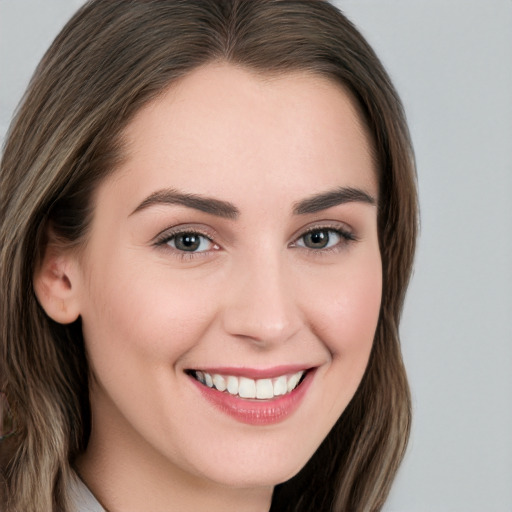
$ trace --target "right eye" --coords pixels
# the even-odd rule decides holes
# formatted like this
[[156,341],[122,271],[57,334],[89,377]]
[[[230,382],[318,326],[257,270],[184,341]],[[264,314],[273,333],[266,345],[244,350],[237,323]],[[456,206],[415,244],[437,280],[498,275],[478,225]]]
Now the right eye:
[[159,242],[159,245],[167,245],[179,251],[193,253],[197,253],[206,252],[213,249],[215,245],[211,239],[204,235],[196,232],[183,232],[172,234]]

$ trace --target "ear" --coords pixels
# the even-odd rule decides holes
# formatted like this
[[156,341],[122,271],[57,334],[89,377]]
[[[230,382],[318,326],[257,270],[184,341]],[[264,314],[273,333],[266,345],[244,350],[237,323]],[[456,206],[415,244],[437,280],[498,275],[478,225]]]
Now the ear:
[[71,249],[62,247],[55,243],[49,242],[44,251],[43,258],[35,272],[33,281],[35,293],[40,304],[48,316],[58,323],[67,324],[74,322],[79,316],[80,311],[79,307],[78,264],[76,252]]

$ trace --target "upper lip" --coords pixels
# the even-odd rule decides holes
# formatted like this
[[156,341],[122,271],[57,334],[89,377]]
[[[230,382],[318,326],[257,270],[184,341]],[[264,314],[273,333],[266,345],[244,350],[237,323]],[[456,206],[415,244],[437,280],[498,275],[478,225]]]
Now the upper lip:
[[296,373],[300,371],[306,371],[314,368],[314,365],[302,364],[290,364],[264,368],[253,368],[237,366],[238,367],[230,367],[226,366],[218,367],[204,366],[191,368],[187,371],[200,371],[212,374],[228,375],[242,377],[246,377],[254,379],[275,378],[283,375]]

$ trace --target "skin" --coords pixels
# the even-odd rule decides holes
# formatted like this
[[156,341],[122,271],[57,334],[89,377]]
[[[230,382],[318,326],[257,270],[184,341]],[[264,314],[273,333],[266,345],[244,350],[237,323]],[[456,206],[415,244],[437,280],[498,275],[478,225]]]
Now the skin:
[[[379,315],[382,281],[376,205],[354,200],[309,214],[293,213],[297,202],[342,187],[353,187],[378,200],[376,172],[368,137],[350,97],[337,85],[324,78],[304,73],[290,73],[271,78],[218,62],[196,70],[139,112],[126,130],[127,153],[122,166],[99,186],[89,238],[83,252],[48,251],[41,271],[36,277],[36,293],[49,314],[63,323],[81,315],[92,377],[90,394],[93,422],[89,448],[76,463],[81,475],[109,512],[201,510],[262,512],[269,509],[273,487],[296,474],[316,450],[352,398],[366,368]],[[283,421],[270,425],[246,425],[216,409],[201,396],[185,369],[227,366],[261,369],[285,364],[297,364],[318,368],[299,408]],[[177,204],[157,204],[134,210],[153,193],[168,188],[230,202],[239,212],[237,218],[224,218]],[[172,230],[178,227],[203,234],[201,252],[186,253],[173,247]],[[308,248],[304,233],[313,227],[330,238],[328,248]],[[356,240],[346,240],[335,231],[349,232]]]

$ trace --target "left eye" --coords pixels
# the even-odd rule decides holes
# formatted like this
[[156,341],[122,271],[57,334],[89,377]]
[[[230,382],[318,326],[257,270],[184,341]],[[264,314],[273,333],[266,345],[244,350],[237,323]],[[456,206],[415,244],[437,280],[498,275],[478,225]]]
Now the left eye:
[[193,232],[184,232],[173,235],[167,239],[165,243],[176,250],[186,252],[204,252],[212,249],[214,245],[210,239],[204,235]]
[[305,247],[309,249],[325,249],[333,247],[339,244],[342,240],[342,234],[335,230],[331,229],[317,229],[309,232],[300,237],[296,244],[298,247]]

